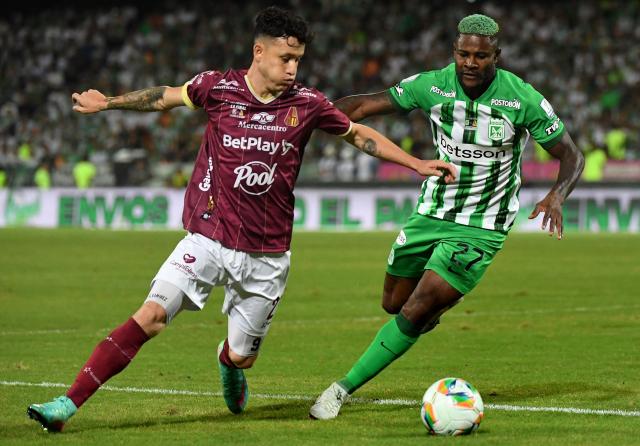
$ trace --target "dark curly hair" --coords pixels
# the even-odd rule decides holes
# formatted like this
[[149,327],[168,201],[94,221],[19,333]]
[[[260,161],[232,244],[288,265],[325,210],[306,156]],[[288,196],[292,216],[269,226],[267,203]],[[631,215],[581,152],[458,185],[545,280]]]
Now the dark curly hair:
[[258,13],[255,20],[255,24],[254,39],[261,36],[280,37],[294,37],[302,44],[310,43],[313,38],[313,34],[309,29],[308,25],[304,19],[290,11],[276,6],[271,6]]

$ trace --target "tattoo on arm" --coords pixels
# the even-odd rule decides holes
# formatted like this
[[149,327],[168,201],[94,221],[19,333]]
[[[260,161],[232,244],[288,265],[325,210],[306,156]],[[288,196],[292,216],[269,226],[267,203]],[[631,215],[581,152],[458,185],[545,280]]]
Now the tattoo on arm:
[[570,194],[580,177],[584,167],[584,157],[579,149],[575,145],[568,133],[565,133],[561,141],[549,150],[552,156],[560,160],[560,167],[556,182],[552,189],[559,193],[564,200]]
[[377,145],[375,141],[371,139],[367,139],[364,143],[362,148],[363,152],[367,153],[368,155],[375,156],[377,155],[378,151]]
[[107,98],[107,109],[131,110],[138,111],[158,111],[163,110],[162,100],[164,92],[167,87],[163,86],[161,87],[154,87],[127,93],[121,96]]

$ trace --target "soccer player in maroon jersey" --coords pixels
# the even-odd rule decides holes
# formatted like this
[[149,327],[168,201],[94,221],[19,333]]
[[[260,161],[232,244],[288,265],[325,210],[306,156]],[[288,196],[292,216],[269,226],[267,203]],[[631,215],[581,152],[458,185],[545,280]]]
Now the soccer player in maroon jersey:
[[50,431],[57,431],[100,386],[127,366],[145,342],[157,335],[182,310],[201,310],[214,286],[225,286],[225,298],[222,310],[228,317],[228,337],[218,346],[218,360],[225,402],[232,413],[241,413],[247,404],[248,389],[243,370],[252,366],[283,294],[288,274],[294,207],[293,190],[307,142],[315,128],[340,136],[365,153],[415,169],[420,175],[438,175],[448,182],[454,180],[455,168],[442,161],[423,161],[410,156],[378,132],[365,126],[353,123],[320,92],[295,83],[297,69],[311,35],[303,19],[277,7],[270,7],[257,14],[252,63],[249,70],[205,71],[180,87],[155,87],[108,98],[96,90],[72,94],[73,109],[83,114],[109,110],[161,111],[181,106],[205,109],[208,122],[184,200],[183,223],[188,233],[160,268],[143,305],[125,322],[100,342],[66,394],[48,403],[29,405],[28,415]]

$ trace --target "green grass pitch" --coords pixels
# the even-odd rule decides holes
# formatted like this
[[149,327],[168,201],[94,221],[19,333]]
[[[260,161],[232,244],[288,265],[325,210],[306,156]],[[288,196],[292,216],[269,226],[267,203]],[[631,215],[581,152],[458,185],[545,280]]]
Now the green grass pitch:
[[[69,423],[62,434],[48,435],[24,414],[29,403],[47,401],[65,391],[54,383],[70,384],[95,345],[142,304],[150,280],[182,235],[177,232],[143,232],[1,229],[0,240],[0,444],[318,444],[378,444],[382,445],[457,444],[492,445],[640,445],[640,291],[640,236],[628,235],[588,235],[569,233],[561,242],[542,234],[512,234],[479,286],[458,306],[445,315],[438,329],[425,336],[404,356],[355,394],[361,399],[345,406],[336,421],[320,422],[307,419],[311,400],[334,380],[342,376],[365,349],[380,326],[389,318],[379,305],[386,258],[395,233],[297,233],[294,238],[292,266],[288,289],[257,363],[247,374],[252,394],[247,411],[238,417],[228,413],[220,396],[215,359],[216,345],[226,335],[226,319],[220,313],[222,289],[215,290],[203,312],[182,314],[160,336],[146,345],[126,371],[107,383],[113,390],[100,390]],[[440,438],[427,436],[419,418],[419,407],[399,401],[379,405],[374,399],[419,400],[430,383],[444,376],[464,377],[479,389],[487,406],[483,423],[476,434],[466,438]],[[539,407],[605,410],[619,413],[558,413],[523,409]],[[150,389],[189,391],[193,394],[149,393]]]

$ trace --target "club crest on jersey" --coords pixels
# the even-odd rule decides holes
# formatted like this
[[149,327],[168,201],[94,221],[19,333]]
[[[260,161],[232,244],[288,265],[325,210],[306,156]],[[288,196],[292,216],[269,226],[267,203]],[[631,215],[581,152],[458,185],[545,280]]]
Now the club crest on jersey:
[[255,121],[261,124],[266,124],[270,123],[274,121],[276,117],[275,115],[272,115],[266,112],[255,113],[251,118],[251,121]]
[[299,125],[299,121],[297,107],[293,106],[292,105],[289,109],[285,118],[285,124],[290,127],[296,127]]
[[488,129],[489,134],[489,138],[494,141],[503,141],[505,132],[504,125],[504,120],[500,118],[490,118]]

